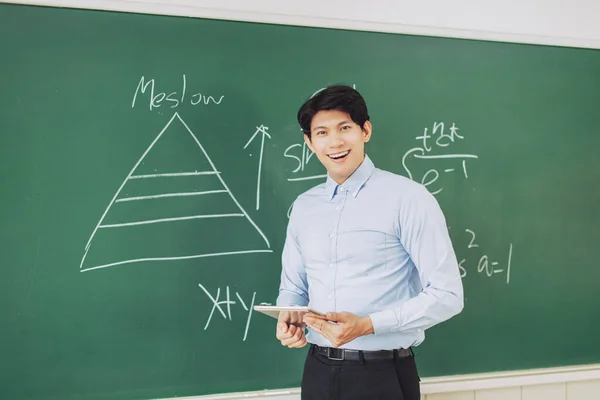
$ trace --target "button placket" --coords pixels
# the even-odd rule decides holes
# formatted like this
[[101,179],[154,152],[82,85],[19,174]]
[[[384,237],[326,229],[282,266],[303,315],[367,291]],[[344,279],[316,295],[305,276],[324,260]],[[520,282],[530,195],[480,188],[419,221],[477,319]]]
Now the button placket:
[[345,203],[347,196],[348,191],[344,189],[344,187],[340,185],[338,194],[340,195],[340,201],[335,208],[337,212],[333,228],[330,234],[330,268],[333,274],[332,285],[330,293],[328,296],[333,308],[331,309],[335,310],[335,291],[337,271],[337,237],[342,213]]

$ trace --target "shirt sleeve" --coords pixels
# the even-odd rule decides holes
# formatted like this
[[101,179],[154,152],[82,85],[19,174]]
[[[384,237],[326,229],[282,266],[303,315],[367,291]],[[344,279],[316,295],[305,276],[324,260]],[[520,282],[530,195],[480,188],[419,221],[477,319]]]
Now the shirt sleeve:
[[282,269],[279,293],[276,304],[280,306],[288,306],[292,305],[305,306],[309,304],[308,289],[305,267],[303,263],[298,240],[294,205],[288,224],[282,258]]
[[418,272],[421,285],[423,290],[417,295],[396,308],[384,310],[370,315],[373,325],[375,334],[425,330],[458,314],[464,307],[462,282],[457,261],[448,232],[445,218],[435,198],[423,187],[419,187],[420,191],[401,207],[398,220],[398,235]]

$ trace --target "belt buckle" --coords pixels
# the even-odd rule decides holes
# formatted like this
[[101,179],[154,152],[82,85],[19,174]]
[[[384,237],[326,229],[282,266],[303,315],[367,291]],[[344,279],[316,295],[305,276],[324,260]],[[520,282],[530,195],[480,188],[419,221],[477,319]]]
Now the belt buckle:
[[[345,358],[345,349],[333,348],[328,347],[327,350],[327,356],[329,360],[339,361],[343,361]],[[334,350],[334,354],[339,351],[339,354],[341,354],[341,358],[337,357],[331,355],[331,350]]]

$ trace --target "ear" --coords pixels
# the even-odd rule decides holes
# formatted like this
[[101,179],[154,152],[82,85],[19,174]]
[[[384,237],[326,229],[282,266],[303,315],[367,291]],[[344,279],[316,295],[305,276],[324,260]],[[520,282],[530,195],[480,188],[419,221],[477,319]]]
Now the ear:
[[304,140],[307,145],[312,152],[314,153],[315,151],[310,138],[307,134],[304,134]]
[[370,121],[366,121],[364,124],[362,129],[363,133],[363,139],[365,143],[370,141],[371,136],[373,127]]

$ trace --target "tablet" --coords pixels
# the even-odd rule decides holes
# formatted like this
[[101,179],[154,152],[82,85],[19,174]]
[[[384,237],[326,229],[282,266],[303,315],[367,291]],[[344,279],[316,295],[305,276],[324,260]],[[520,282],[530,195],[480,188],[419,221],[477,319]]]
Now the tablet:
[[284,306],[262,305],[258,305],[254,306],[254,310],[263,313],[276,319],[278,319],[280,312],[293,312],[308,313],[312,314],[316,317],[319,317],[326,320],[325,314],[314,310],[306,306]]

